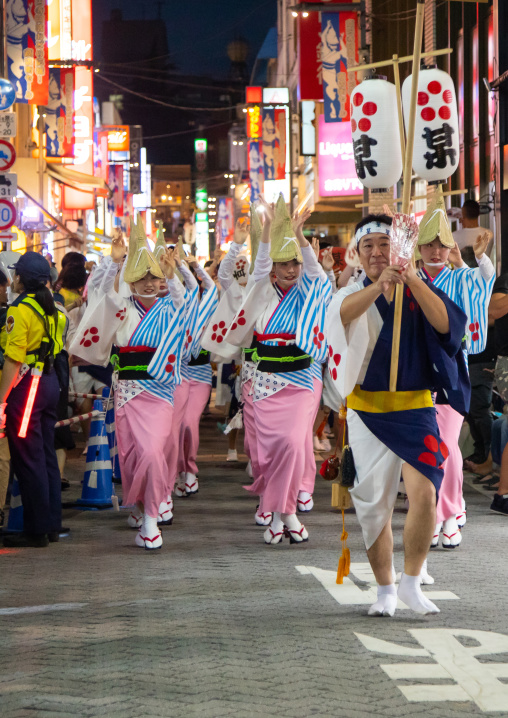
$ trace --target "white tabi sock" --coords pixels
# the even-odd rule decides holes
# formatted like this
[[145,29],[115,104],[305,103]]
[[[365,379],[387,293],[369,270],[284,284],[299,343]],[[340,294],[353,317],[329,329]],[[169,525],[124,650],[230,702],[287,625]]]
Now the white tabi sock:
[[401,579],[398,591],[398,598],[412,610],[423,615],[432,614],[436,614],[440,612],[436,605],[426,598],[420,587],[420,575],[416,576],[411,576],[403,573]]
[[397,591],[394,583],[391,584],[382,586],[383,585],[377,585],[377,601],[369,608],[368,613],[369,616],[387,616],[392,617],[395,612],[397,604]]
[[160,534],[160,531],[157,525],[157,517],[150,517],[145,512],[144,519],[143,528],[145,536],[152,538]]
[[281,513],[277,512],[273,512],[272,517],[272,521],[270,526],[274,534],[277,533],[282,532],[284,525],[281,517]]
[[430,585],[434,584],[434,578],[428,573],[427,560],[426,558],[425,560],[420,573],[420,583],[423,585]]
[[301,524],[299,520],[295,514],[281,514],[281,518],[283,522],[289,530],[298,531],[301,529]]

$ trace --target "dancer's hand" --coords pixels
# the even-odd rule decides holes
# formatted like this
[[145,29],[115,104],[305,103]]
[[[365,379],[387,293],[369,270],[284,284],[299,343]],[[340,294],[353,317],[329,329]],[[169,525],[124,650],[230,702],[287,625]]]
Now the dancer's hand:
[[113,263],[120,264],[125,256],[126,250],[126,245],[121,231],[117,230],[112,240],[111,255]]
[[484,233],[478,236],[475,241],[473,247],[476,259],[479,259],[485,252],[489,243],[490,239],[490,235],[488,232],[484,232]]
[[308,207],[300,213],[297,211],[294,212],[292,219],[292,226],[296,236],[298,237],[299,233],[303,235],[303,227],[306,222],[311,216],[311,211]]
[[266,202],[266,201],[262,195],[259,195],[259,204],[263,207],[264,211],[264,221],[269,223],[273,222],[275,214],[275,204]]
[[173,279],[175,272],[177,262],[176,261],[176,254],[178,251],[177,249],[167,248],[164,254],[161,255],[159,262],[162,270],[165,276],[169,279]]
[[331,247],[324,249],[321,261],[322,266],[325,272],[333,271],[334,267],[334,259]]
[[402,271],[400,275],[406,285],[411,286],[414,282],[419,280],[418,276],[414,267],[411,260]]
[[454,266],[458,268],[463,266],[464,264],[459,248],[457,243],[455,242],[454,248],[450,250],[448,259]]
[[248,222],[245,220],[238,219],[236,223],[233,241],[235,244],[242,245],[246,242],[249,235],[249,229]]
[[395,284],[403,284],[403,280],[401,274],[401,270],[400,266],[388,266],[383,270],[376,283],[380,292],[382,293],[386,293],[390,291]]

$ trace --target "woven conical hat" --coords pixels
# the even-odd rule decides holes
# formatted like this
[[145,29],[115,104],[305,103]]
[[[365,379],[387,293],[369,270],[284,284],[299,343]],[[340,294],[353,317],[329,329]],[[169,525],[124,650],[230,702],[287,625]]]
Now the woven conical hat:
[[156,242],[154,247],[153,254],[157,261],[160,261],[161,256],[166,252],[167,246],[164,238],[164,234],[162,222],[158,222],[158,226],[156,238]]
[[262,230],[262,224],[258,213],[251,203],[250,220],[250,238],[251,256],[250,273],[252,274],[259,246]]
[[292,227],[291,219],[288,213],[284,199],[282,194],[280,194],[276,204],[275,215],[271,228],[270,235],[271,242],[270,257],[275,262],[285,262],[297,259],[299,263],[303,262],[301,249]]
[[441,186],[435,192],[431,202],[419,226],[418,246],[426,245],[430,243],[439,236],[440,241],[445,247],[454,248],[455,244],[448,221]]
[[136,227],[131,220],[130,231],[128,254],[124,275],[124,280],[128,283],[136,282],[146,276],[149,272],[154,276],[163,279],[164,275],[157,261],[151,251],[148,245],[146,235],[142,223],[139,217]]

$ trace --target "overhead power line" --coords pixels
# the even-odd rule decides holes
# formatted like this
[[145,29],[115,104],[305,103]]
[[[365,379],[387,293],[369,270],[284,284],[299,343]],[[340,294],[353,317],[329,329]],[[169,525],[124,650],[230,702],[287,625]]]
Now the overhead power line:
[[200,111],[219,112],[236,109],[237,105],[234,105],[222,107],[196,107],[179,105],[162,101],[149,96],[130,89],[112,80],[105,77],[99,73],[97,73],[94,79],[99,79],[125,92],[165,107],[187,111]]

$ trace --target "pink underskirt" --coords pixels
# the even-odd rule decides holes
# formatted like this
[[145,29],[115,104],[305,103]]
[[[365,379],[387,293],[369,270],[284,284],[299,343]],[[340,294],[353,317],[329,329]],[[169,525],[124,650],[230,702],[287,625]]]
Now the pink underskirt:
[[449,449],[449,455],[444,464],[444,477],[441,485],[437,507],[437,523],[441,522],[462,512],[463,468],[463,460],[458,443],[460,432],[464,418],[449,405],[436,405],[437,421],[441,438]]
[[189,390],[188,399],[183,419],[180,430],[179,443],[178,472],[189,472],[195,475],[199,472],[196,462],[199,446],[199,431],[200,419],[209,399],[211,387],[206,383],[191,380],[189,383]]
[[255,426],[255,437],[260,474],[246,490],[263,497],[263,512],[278,512],[291,514],[296,512],[297,499],[305,469],[308,449],[307,436],[311,426],[316,404],[315,392],[293,386],[289,386],[272,395],[252,404]]
[[123,505],[132,505],[139,501],[144,504],[145,511],[149,516],[157,517],[160,503],[165,499],[170,491],[167,458],[167,447],[171,440],[173,420],[173,405],[144,391],[129,401],[116,411],[116,434],[123,489]]

